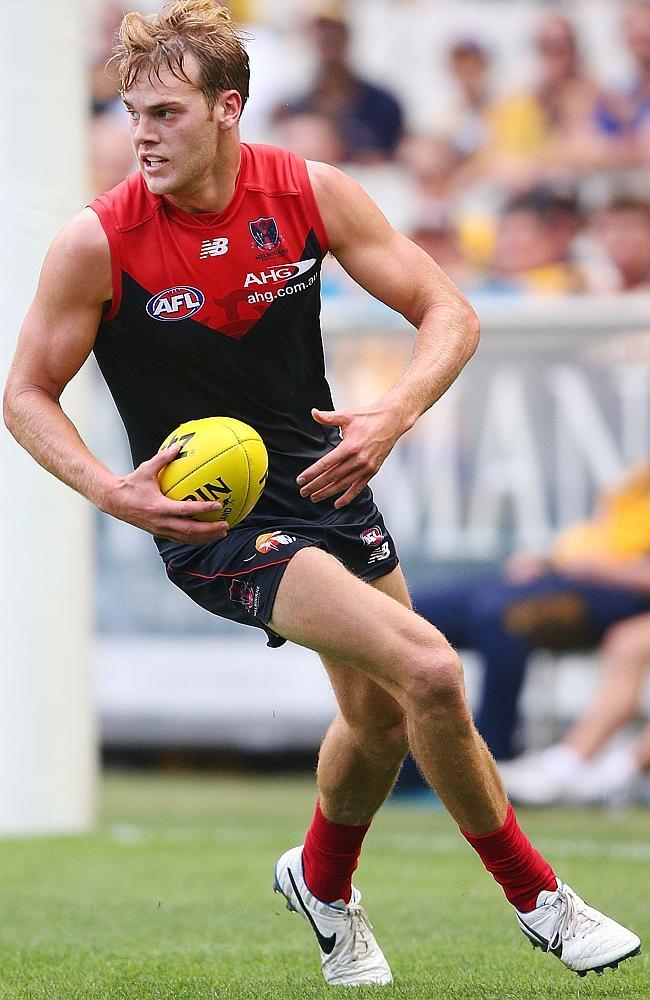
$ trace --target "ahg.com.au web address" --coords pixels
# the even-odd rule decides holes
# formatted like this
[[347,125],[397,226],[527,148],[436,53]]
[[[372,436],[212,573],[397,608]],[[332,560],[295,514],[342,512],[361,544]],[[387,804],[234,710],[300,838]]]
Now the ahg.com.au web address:
[[274,291],[272,290],[258,291],[248,296],[247,300],[249,304],[253,304],[262,302],[271,303],[277,298],[286,297],[304,291],[317,280],[317,275],[313,275],[307,282],[299,282],[293,285],[288,285]]

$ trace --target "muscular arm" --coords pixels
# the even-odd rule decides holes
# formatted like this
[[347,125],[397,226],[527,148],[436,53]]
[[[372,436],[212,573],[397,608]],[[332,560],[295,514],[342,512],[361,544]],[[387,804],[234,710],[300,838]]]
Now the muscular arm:
[[403,315],[417,330],[410,362],[398,381],[384,396],[364,411],[336,411],[331,414],[313,410],[315,420],[342,427],[343,442],[302,474],[302,493],[316,501],[342,492],[335,505],[342,506],[356,496],[377,471],[400,436],[445,393],[476,349],[479,333],[478,319],[468,302],[427,254],[391,227],[376,205],[352,179],[327,164],[309,163],[309,175],[329,239],[331,251],[354,280],[375,297]]
[[100,320],[103,302],[111,297],[110,263],[108,249],[87,210],[68,224],[55,240],[45,259],[36,295],[22,326],[16,352],[5,389],[4,410],[5,422],[14,436],[44,468],[100,506],[102,496],[112,477],[108,469],[90,453],[73,424],[61,409],[59,398],[64,387],[81,367],[91,350]]
[[126,477],[117,476],[93,455],[60,405],[61,392],[85,362],[93,347],[104,303],[112,297],[109,248],[98,218],[87,208],[61,231],[46,256],[35,298],[24,321],[4,394],[4,417],[7,427],[22,446],[48,471],[93,502],[98,508],[150,532],[181,541],[203,542],[225,534],[225,524],[191,521],[194,514],[216,508],[213,504],[178,503],[164,497],[157,486],[157,472],[174,457],[176,448],[155,456]]

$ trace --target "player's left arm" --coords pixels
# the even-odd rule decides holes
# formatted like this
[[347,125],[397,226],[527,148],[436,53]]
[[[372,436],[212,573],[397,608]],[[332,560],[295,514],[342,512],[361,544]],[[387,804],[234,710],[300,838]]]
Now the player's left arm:
[[341,428],[342,441],[334,450],[305,470],[298,479],[302,494],[316,501],[339,494],[334,506],[342,507],[360,493],[381,466],[401,435],[446,392],[476,349],[479,337],[479,321],[467,300],[430,257],[390,225],[377,206],[356,182],[331,165],[309,162],[308,169],[316,200],[329,238],[330,249],[352,278],[375,297],[403,315],[417,330],[410,361],[399,379],[386,394],[366,408],[329,411],[311,411],[316,421]]

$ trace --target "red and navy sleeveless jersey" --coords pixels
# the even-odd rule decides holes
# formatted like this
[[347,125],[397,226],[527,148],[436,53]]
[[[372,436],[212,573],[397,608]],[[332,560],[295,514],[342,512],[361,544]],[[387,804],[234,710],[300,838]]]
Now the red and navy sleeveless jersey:
[[189,214],[149,191],[139,172],[90,203],[108,236],[112,265],[113,299],[98,331],[94,353],[125,425],[135,465],[152,456],[173,427],[190,419],[216,415],[234,416],[254,426],[262,436],[269,453],[269,477],[264,493],[250,517],[267,524],[275,518],[320,519],[332,505],[328,502],[316,505],[299,497],[296,475],[337,444],[338,430],[322,427],[311,418],[310,408],[333,409],[330,391],[325,378],[320,321],[320,266],[327,249],[327,237],[308,177],[305,161],[286,151],[267,146],[242,144],[241,165],[233,198],[223,213]]

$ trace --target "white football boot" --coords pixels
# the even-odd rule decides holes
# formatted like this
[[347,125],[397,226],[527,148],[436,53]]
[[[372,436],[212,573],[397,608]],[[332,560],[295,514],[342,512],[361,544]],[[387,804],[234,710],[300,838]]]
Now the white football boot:
[[555,955],[571,970],[584,977],[590,970],[602,976],[606,967],[616,969],[621,961],[634,956],[640,952],[640,939],[632,932],[585,903],[570,886],[558,880],[557,891],[542,891],[538,896],[536,909],[525,913],[515,911],[520,928],[534,946]]
[[393,982],[391,971],[372,933],[372,926],[361,903],[361,893],[353,887],[350,903],[346,904],[342,901],[332,904],[321,901],[312,894],[304,880],[302,858],[302,844],[286,852],[277,862],[275,870],[274,890],[284,896],[288,910],[301,914],[310,924],[318,941],[323,976],[328,984],[349,986],[366,985],[387,985]]

